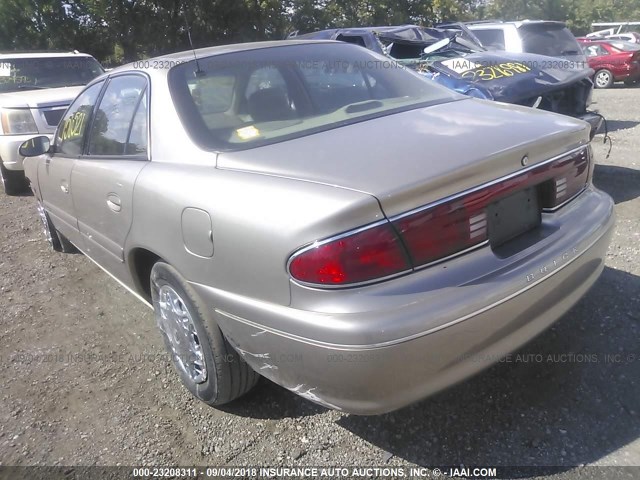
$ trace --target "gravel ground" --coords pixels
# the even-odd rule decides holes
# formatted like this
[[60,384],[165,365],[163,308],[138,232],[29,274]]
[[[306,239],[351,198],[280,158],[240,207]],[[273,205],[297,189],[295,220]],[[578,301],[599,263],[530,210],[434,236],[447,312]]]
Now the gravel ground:
[[377,417],[353,416],[321,408],[265,380],[246,397],[229,407],[213,410],[190,397],[172,369],[150,311],[83,256],[52,253],[45,244],[32,196],[0,198],[0,465],[323,465],[482,465],[486,466],[537,465],[568,466],[563,478],[582,478],[576,465],[640,465],[640,262],[640,120],[640,88],[617,88],[595,91],[596,108],[608,118],[613,147],[609,160],[600,134],[594,142],[598,162],[594,182],[615,198],[618,227],[607,256],[605,271],[593,289],[554,327],[502,363],[456,387],[401,411]]

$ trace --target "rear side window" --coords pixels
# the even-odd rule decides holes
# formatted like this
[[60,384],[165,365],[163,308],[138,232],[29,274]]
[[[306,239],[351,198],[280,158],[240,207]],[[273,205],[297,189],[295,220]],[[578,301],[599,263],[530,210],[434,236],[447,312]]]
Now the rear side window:
[[609,45],[619,52],[625,52],[640,51],[640,45],[629,42],[623,41],[614,41],[609,43]]
[[488,49],[497,50],[505,50],[505,37],[503,29],[481,29],[475,30],[474,28],[473,32],[478,38],[482,43],[482,45]]
[[82,152],[85,132],[91,119],[92,112],[101,90],[105,82],[100,82],[86,89],[71,105],[60,122],[57,132],[56,143],[58,153],[69,156],[79,156]]
[[609,52],[604,48],[600,45],[596,44],[594,45],[590,45],[585,48],[585,54],[589,57],[593,57],[600,56],[609,55]]
[[562,25],[550,24],[534,24],[530,25],[524,25],[519,28],[522,40],[523,48],[524,52],[550,56],[555,56],[576,55],[581,53],[580,47],[577,41],[573,35],[567,28]]
[[125,149],[130,149],[127,145],[129,137],[132,131],[132,122],[140,104],[146,88],[146,79],[139,75],[126,75],[113,78],[108,85],[98,107],[95,112],[90,134],[88,151],[88,155],[125,155]]

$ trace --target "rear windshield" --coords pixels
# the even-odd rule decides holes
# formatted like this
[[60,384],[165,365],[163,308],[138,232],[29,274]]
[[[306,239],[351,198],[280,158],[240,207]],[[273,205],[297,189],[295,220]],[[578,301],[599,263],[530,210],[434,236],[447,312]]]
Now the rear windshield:
[[93,57],[77,57],[7,58],[0,59],[0,93],[46,88],[85,85],[105,71]]
[[239,150],[281,141],[372,118],[460,98],[456,94],[401,67],[388,58],[347,43],[314,43],[236,52],[199,59],[200,71],[196,73],[196,64],[192,61],[178,65],[169,72],[169,81],[173,100],[181,119],[194,141],[207,149],[220,150]]
[[519,30],[521,34],[524,52],[550,56],[557,56],[576,55],[581,53],[581,49],[577,41],[571,32],[567,28],[560,24],[533,24],[521,26]]
[[503,29],[473,29],[473,32],[481,42],[483,46],[490,50],[505,50],[505,37]]
[[640,45],[634,43],[622,41],[610,41],[609,44],[615,49],[621,52],[625,52],[638,51],[640,50]]

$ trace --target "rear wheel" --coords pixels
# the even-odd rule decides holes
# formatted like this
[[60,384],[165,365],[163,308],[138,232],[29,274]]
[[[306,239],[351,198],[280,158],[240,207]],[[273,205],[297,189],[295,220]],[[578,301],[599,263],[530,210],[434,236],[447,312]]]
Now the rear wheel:
[[602,70],[597,71],[594,77],[594,83],[596,88],[610,88],[614,82],[614,79],[612,74],[609,70],[605,69],[600,69]]
[[54,251],[65,253],[72,253],[77,252],[76,247],[62,234],[54,226],[48,214],[41,203],[38,201],[38,212],[43,224],[45,237]]
[[231,402],[249,391],[257,382],[259,377],[226,340],[211,314],[188,284],[172,266],[163,262],[157,262],[153,267],[151,273],[151,292],[156,321],[164,339],[165,344],[183,384],[197,398],[207,404],[215,406]]
[[5,193],[11,196],[18,195],[28,190],[28,183],[23,170],[14,171],[6,169],[4,165],[0,162],[0,177]]

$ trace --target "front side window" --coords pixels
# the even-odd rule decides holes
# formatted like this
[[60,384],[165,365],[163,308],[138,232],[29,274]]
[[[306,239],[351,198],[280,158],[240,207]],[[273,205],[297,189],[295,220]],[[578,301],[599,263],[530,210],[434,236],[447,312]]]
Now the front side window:
[[84,136],[90,121],[94,106],[97,101],[104,82],[100,82],[91,86],[82,92],[69,108],[60,122],[57,132],[55,142],[58,153],[69,156],[78,156],[82,154],[84,140]]
[[0,60],[0,93],[38,89],[85,85],[104,72],[99,63],[92,57],[79,56],[75,57],[40,57],[18,58],[4,58]]
[[406,69],[387,58],[352,44],[319,43],[242,51],[199,59],[199,72],[192,61],[175,66],[169,73],[169,83],[174,104],[187,131],[198,144],[207,149],[218,150],[239,150],[286,140],[376,117],[459,99],[458,95]]
[[[95,112],[89,137],[88,150],[88,155],[102,155],[117,156],[129,154],[132,150],[136,153],[144,153],[137,150],[146,151],[146,146],[130,146],[131,137],[133,133],[134,143],[141,141],[142,118],[146,119],[146,102],[142,105],[142,99],[145,95],[147,80],[139,75],[125,75],[115,77],[111,79]],[[139,109],[144,110],[137,115]],[[146,124],[144,130],[146,134]]]

